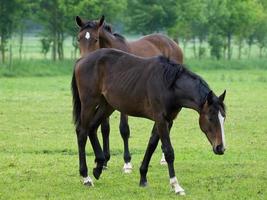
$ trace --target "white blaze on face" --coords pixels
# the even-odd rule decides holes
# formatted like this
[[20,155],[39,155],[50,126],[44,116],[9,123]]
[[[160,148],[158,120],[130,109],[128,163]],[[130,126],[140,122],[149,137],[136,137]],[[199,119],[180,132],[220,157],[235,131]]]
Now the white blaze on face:
[[85,37],[87,40],[90,39],[90,33],[88,32],[86,32]]
[[226,144],[225,145],[225,141],[224,126],[224,118],[219,110],[218,115],[218,116],[220,124],[222,137],[222,142],[224,148]]

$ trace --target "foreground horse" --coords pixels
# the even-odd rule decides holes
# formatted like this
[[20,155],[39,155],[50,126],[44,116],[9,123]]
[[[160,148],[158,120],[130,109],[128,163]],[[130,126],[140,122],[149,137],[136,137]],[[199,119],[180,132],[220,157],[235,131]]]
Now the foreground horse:
[[93,174],[97,180],[101,175],[105,158],[97,137],[96,131],[101,122],[112,114],[115,109],[123,113],[133,116],[146,118],[155,121],[154,126],[140,170],[140,186],[147,186],[147,180],[146,175],[148,170],[148,166],[152,155],[157,146],[159,139],[161,140],[163,149],[168,166],[170,181],[171,185],[177,194],[185,194],[183,189],[179,184],[175,175],[174,164],[174,154],[169,135],[169,131],[173,121],[183,107],[190,108],[197,111],[200,115],[199,120],[199,124],[201,129],[206,135],[213,148],[214,154],[223,154],[225,149],[224,130],[225,107],[223,102],[225,95],[225,90],[222,95],[218,97],[212,92],[207,84],[204,80],[181,65],[173,62],[162,56],[149,58],[145,58],[137,57],[121,51],[112,49],[100,49],[77,61],[75,68],[72,81],[73,101],[73,113],[77,130],[80,156],[80,174],[83,176],[85,184],[92,185],[92,180],[88,175],[84,151],[86,138],[88,135],[96,157],[96,167],[93,171]]
[[[160,34],[156,34],[148,35],[137,40],[129,42],[122,36],[116,33],[112,33],[110,25],[105,24],[103,15],[99,21],[83,21],[78,15],[76,18],[76,22],[80,29],[78,36],[79,46],[82,57],[95,50],[101,48],[114,48],[137,55],[143,57],[149,57],[159,55],[163,55],[181,64],[183,63],[183,55],[181,50],[179,46],[172,40],[165,36]],[[128,145],[128,140],[130,135],[130,131],[128,123],[128,118],[126,114],[121,113],[120,122],[120,132],[124,142],[124,159],[125,163],[123,168],[125,172],[131,172],[132,166],[130,162],[131,158]],[[106,162],[110,159],[109,142],[109,133],[110,129],[109,124],[109,117],[102,122],[101,127],[101,131],[104,139],[103,142],[103,150],[106,158]],[[164,155],[160,162],[164,165]],[[105,162],[105,167],[107,164]]]

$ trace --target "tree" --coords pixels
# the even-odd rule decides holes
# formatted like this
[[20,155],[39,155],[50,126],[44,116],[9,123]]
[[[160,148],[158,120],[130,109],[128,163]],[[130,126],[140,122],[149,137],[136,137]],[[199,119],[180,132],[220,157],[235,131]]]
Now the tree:
[[[244,37],[248,37],[248,34],[251,29],[253,24],[257,18],[257,14],[260,8],[258,5],[257,0],[236,0],[234,1],[230,0],[226,0],[218,1],[208,0],[209,23],[213,25],[216,30],[220,30],[221,34],[227,39],[227,47],[228,53],[227,58],[231,60],[232,54],[232,40],[234,36],[238,36],[242,38],[241,41],[242,41]],[[240,49],[241,52],[241,46]]]
[[5,53],[7,50],[7,43],[12,34],[12,30],[14,23],[14,18],[16,10],[16,4],[17,4],[16,0],[11,0],[7,1],[1,2],[0,7],[0,36],[1,40],[0,43],[0,47],[2,63],[5,63]]
[[44,34],[42,34],[47,36],[46,40],[47,39],[52,41],[52,59],[54,60],[58,60],[56,59],[62,60],[64,57],[63,43],[66,36],[66,29],[65,27],[67,18],[66,20],[64,13],[64,12],[61,6],[60,7],[61,0],[52,0],[48,1],[44,0],[39,0],[37,1],[36,1],[33,9],[35,13],[35,20],[39,22],[44,28]]
[[176,13],[175,9],[176,5],[176,0],[167,0],[163,1],[157,0],[154,1],[150,0],[128,0],[127,11],[127,17],[125,21],[128,26],[128,31],[135,33],[147,34],[155,32],[163,31],[172,26],[176,19]]

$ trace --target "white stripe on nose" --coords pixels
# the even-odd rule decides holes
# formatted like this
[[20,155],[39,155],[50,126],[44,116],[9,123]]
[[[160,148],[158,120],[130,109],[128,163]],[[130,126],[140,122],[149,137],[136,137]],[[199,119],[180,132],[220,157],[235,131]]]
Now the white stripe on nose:
[[220,124],[222,137],[222,142],[224,148],[226,144],[225,145],[225,141],[224,126],[224,118],[219,110],[218,115],[218,116]]

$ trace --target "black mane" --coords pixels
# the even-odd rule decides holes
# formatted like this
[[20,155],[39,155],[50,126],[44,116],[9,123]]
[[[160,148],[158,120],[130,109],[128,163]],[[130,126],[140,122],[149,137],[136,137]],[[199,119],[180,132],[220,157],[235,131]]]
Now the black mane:
[[182,64],[179,64],[175,62],[164,56],[159,56],[158,58],[160,62],[162,67],[163,67],[163,81],[167,88],[170,89],[172,88],[174,84],[177,79],[183,72],[185,68],[184,68]]

